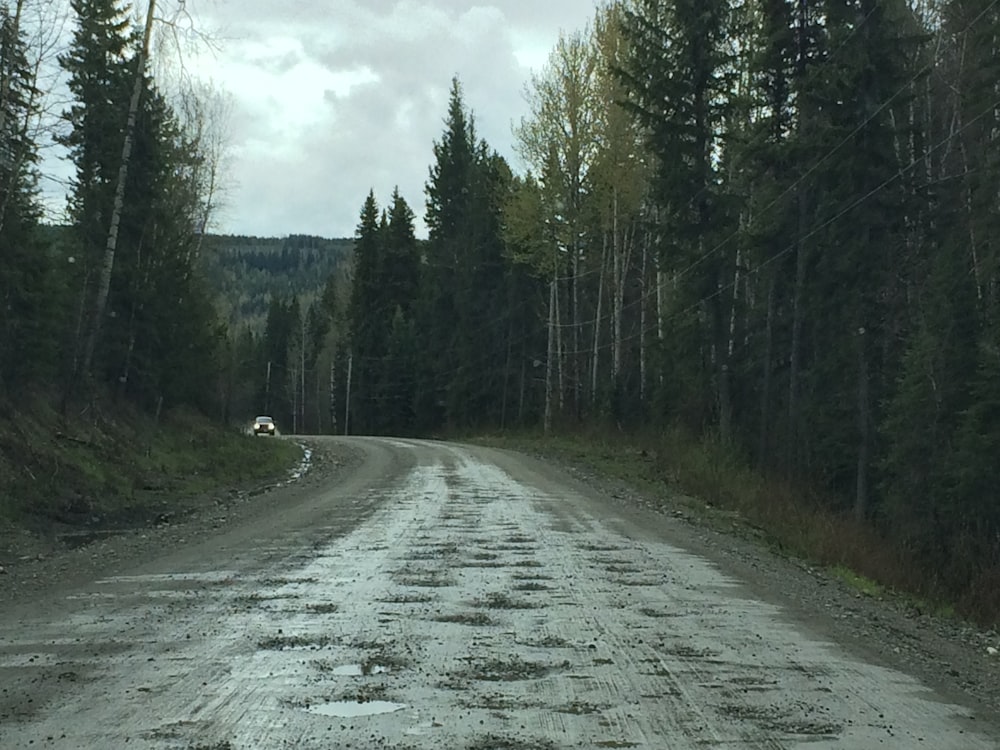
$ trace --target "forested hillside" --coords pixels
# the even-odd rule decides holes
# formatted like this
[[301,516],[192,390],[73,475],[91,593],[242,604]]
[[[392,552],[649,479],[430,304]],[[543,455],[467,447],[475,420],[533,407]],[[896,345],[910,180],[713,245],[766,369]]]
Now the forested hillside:
[[220,315],[231,330],[237,331],[247,327],[257,332],[263,331],[271,298],[298,298],[302,303],[310,304],[321,294],[326,281],[343,265],[350,261],[353,245],[351,239],[328,239],[299,235],[282,238],[266,238],[214,235],[207,235],[204,240],[200,255],[200,266],[218,303]]
[[62,233],[39,227],[36,70],[16,14],[0,6],[0,394],[7,405],[43,383],[61,406],[87,410],[99,391],[149,410],[191,405],[231,423],[268,411],[284,430],[425,435],[516,427],[551,431],[599,426],[618,433],[679,431],[715,445],[774,480],[805,489],[824,510],[862,525],[913,563],[925,588],[1000,615],[1000,42],[1000,4],[984,0],[625,0],[600,7],[590,28],[564,36],[526,87],[531,113],[515,127],[522,172],[480,137],[456,79],[425,184],[427,240],[415,238],[415,213],[396,191],[383,207],[374,193],[362,197],[350,263],[347,242],[206,237],[216,169],[196,105],[178,110],[150,77],[143,40],[114,0],[72,0],[76,21],[69,49],[61,56],[72,94],[62,138],[72,157],[71,226]]

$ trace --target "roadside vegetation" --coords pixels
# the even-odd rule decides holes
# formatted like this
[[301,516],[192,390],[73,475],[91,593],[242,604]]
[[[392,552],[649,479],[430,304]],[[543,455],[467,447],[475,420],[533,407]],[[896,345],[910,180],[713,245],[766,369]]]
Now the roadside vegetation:
[[601,430],[546,435],[538,433],[511,433],[477,438],[477,442],[547,457],[598,475],[622,481],[662,507],[722,531],[754,537],[775,551],[821,568],[865,596],[901,598],[915,613],[952,617],[959,616],[989,627],[1000,624],[1000,596],[987,575],[959,593],[944,584],[940,574],[869,523],[858,522],[851,514],[831,510],[833,499],[821,496],[813,489],[762,475],[730,449],[711,438],[698,439],[677,428],[662,434],[630,434]]
[[285,477],[301,458],[302,449],[292,441],[256,438],[236,429],[224,429],[194,412],[182,410],[166,414],[159,420],[123,404],[95,406],[96,412],[63,417],[43,397],[15,407],[9,404],[0,405],[0,418],[5,426],[0,440],[0,526],[17,526],[50,537],[82,530],[106,530],[134,528],[172,520],[238,490],[244,490]]
[[[210,97],[159,86],[149,56],[170,23],[147,2],[145,31],[135,30],[132,4],[118,0],[70,0],[72,35],[58,51],[45,34],[57,25],[30,12],[61,4],[22,0],[0,10],[0,394],[10,404],[0,487],[11,509],[37,508],[42,517],[153,492],[169,475],[197,485],[208,472],[262,466],[192,425],[196,412],[230,425],[266,412],[288,433],[415,435],[538,429],[557,448],[629,479],[699,498],[695,506],[761,532],[775,547],[831,567],[862,589],[869,582],[941,603],[986,623],[1000,620],[1000,235],[1000,109],[998,105],[1000,4],[962,0],[738,3],[731,0],[602,2],[589,28],[564,35],[526,88],[529,110],[513,133],[523,173],[483,140],[459,79],[453,79],[425,190],[427,239],[416,237],[417,216],[397,189],[382,206],[372,190],[362,199],[355,236],[343,244],[298,237],[269,246],[238,238],[205,242],[218,187],[223,126]],[[40,150],[53,137],[64,147],[73,172],[65,226],[45,225],[38,194]],[[45,138],[50,93],[36,75],[48,64],[60,65],[72,100]],[[260,273],[285,272],[285,291],[265,293]],[[556,437],[561,428],[582,431],[587,438]],[[35,406],[23,395],[49,389]]]

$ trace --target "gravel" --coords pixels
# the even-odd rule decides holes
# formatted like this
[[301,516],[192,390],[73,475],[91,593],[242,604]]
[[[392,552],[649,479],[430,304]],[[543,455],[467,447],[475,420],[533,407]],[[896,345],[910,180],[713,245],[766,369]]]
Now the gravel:
[[[668,514],[681,522],[685,546],[705,555],[742,580],[760,598],[776,602],[831,640],[850,648],[873,662],[911,674],[933,687],[992,716],[1000,716],[1000,633],[919,611],[906,599],[889,595],[873,596],[857,591],[827,571],[777,554],[751,533],[735,524],[725,529],[682,508],[645,496],[622,482],[601,477],[579,467],[566,466],[569,473],[592,487],[600,487],[622,510]],[[53,594],[80,583],[123,570],[147,557],[217,534],[228,525],[248,518],[279,501],[282,493],[306,493],[341,472],[350,471],[359,456],[341,447],[314,445],[308,470],[293,472],[283,481],[223,492],[181,517],[149,528],[111,534],[74,550],[54,539],[43,539],[18,528],[0,529],[0,607]]]
[[918,610],[908,598],[887,594],[876,596],[858,591],[827,570],[779,554],[768,547],[758,533],[731,520],[721,521],[709,511],[703,518],[692,513],[687,506],[673,505],[644,495],[621,481],[609,479],[577,466],[567,466],[569,473],[593,487],[600,486],[617,505],[672,516],[683,524],[687,532],[686,545],[710,558],[744,581],[760,598],[778,603],[833,641],[848,647],[872,662],[907,673],[965,703],[974,704],[987,715],[1000,716],[1000,633],[995,629],[984,629],[956,618],[942,617]]

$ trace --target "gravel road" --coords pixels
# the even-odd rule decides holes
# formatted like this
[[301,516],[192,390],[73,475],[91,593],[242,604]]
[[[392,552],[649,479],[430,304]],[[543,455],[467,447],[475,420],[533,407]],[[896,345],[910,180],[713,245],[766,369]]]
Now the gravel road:
[[0,748],[143,748],[186,750],[378,748],[464,750],[537,750],[565,748],[869,748],[1000,749],[1000,662],[988,653],[997,635],[910,612],[901,604],[858,595],[818,571],[774,555],[744,537],[721,533],[652,505],[627,487],[520,455],[490,448],[409,440],[328,438],[309,441],[312,465],[305,475],[264,492],[228,499],[181,523],[103,540],[70,552],[23,555],[0,549]]

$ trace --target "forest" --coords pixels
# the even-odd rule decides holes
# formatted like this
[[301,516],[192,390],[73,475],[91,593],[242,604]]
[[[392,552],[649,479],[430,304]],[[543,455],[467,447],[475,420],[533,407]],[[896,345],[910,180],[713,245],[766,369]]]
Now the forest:
[[810,500],[864,525],[914,560],[930,588],[1000,607],[1000,266],[1000,149],[1000,5],[994,0],[627,0],[602,4],[588,28],[564,35],[525,89],[531,113],[514,128],[520,165],[506,159],[480,137],[457,77],[433,153],[423,209],[428,238],[416,239],[414,211],[396,191],[381,205],[374,192],[360,197],[356,236],[315,252],[354,253],[311,290],[294,284],[264,294],[265,276],[284,261],[247,238],[221,245],[205,231],[218,175],[197,102],[178,107],[159,91],[148,70],[144,40],[113,0],[72,0],[77,23],[70,49],[61,56],[73,97],[65,140],[74,164],[70,228],[43,227],[37,201],[36,82],[15,5],[0,10],[0,399],[12,404],[23,390],[46,382],[61,403],[74,403],[96,388],[149,410],[190,405],[228,424],[270,412],[287,431],[430,436],[530,429],[549,434],[589,427],[624,436],[678,431],[720,447],[764,475],[807,489]]
[[546,432],[596,424],[623,434],[677,429],[722,446],[765,475],[809,489],[803,496],[876,531],[878,542],[903,551],[927,586],[1000,608],[1000,335],[998,269],[1000,157],[1000,8],[995,1],[830,0],[824,1],[633,0],[603,6],[588,29],[563,36],[527,89],[531,112],[515,129],[520,156],[528,167],[522,175],[479,138],[457,80],[426,188],[427,243],[413,241],[411,209],[395,194],[383,210],[369,194],[359,214],[351,297],[346,314],[352,371],[351,430],[423,435],[443,429],[541,428]]

